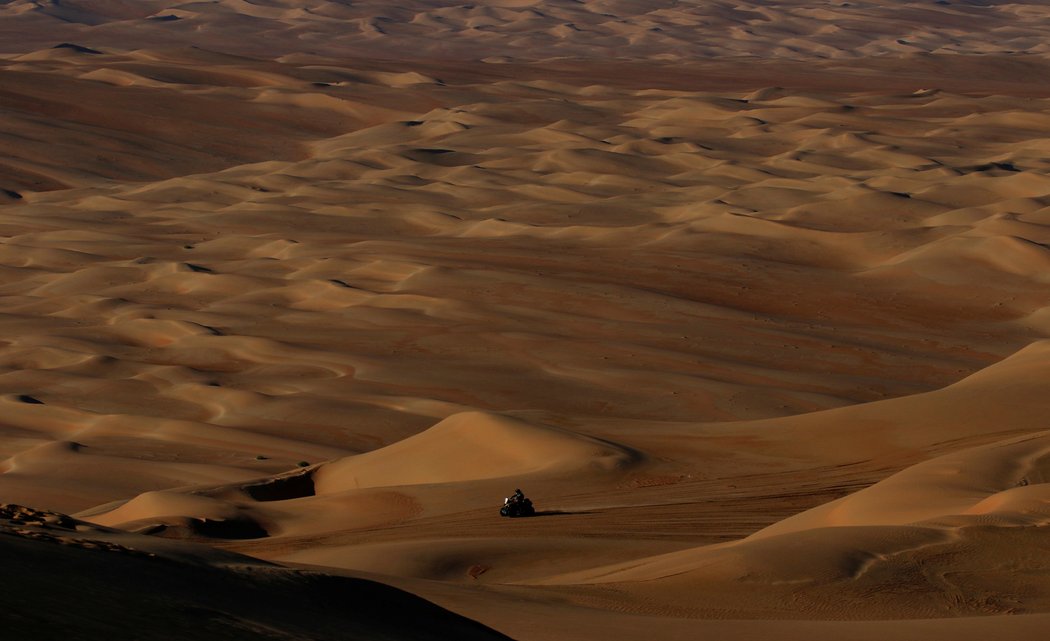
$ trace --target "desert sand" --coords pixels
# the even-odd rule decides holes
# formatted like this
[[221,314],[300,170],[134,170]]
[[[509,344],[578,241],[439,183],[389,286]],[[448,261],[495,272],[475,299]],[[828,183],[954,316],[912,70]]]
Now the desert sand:
[[[0,2],[0,549],[7,571],[0,622],[26,638],[515,639],[519,641],[669,639],[1044,639],[1050,623],[1050,139],[1050,11],[1044,3],[932,2],[767,3],[510,0],[473,5],[441,2],[18,0]],[[536,518],[500,519],[497,508],[517,486],[536,502]]]

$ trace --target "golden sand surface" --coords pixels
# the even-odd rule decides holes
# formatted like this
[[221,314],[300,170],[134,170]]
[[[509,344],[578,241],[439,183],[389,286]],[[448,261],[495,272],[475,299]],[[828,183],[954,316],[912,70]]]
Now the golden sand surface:
[[[620,640],[653,639],[1044,639],[1050,616],[1050,84],[1046,4],[991,2],[685,2],[510,0],[481,4],[231,0],[207,3],[12,0],[0,4],[0,504],[0,551],[20,580],[2,589],[8,629],[77,638],[207,638]],[[499,505],[518,486],[536,502],[536,518],[500,519]],[[155,595],[128,608],[146,582]]]

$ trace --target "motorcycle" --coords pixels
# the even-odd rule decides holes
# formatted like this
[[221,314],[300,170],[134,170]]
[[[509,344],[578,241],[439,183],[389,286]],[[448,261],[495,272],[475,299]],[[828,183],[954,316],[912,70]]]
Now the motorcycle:
[[535,516],[535,510],[531,500],[527,498],[513,500],[507,500],[500,510],[500,515],[504,517],[509,517],[513,518]]

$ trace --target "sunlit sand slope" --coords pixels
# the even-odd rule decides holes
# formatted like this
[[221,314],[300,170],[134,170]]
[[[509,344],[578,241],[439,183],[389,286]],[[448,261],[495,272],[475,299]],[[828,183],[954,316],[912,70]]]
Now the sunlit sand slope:
[[925,440],[935,447],[954,447],[982,432],[980,440],[1018,430],[1032,430],[1024,436],[1000,438],[986,445],[952,451],[907,468],[867,488],[779,522],[737,542],[713,545],[552,578],[551,583],[615,585],[613,593],[595,592],[595,597],[616,600],[631,594],[630,603],[661,604],[708,614],[742,612],[761,617],[825,617],[834,609],[838,616],[865,618],[927,617],[1047,611],[1047,568],[1040,552],[1048,521],[1046,471],[1050,448],[1036,409],[1018,407],[1016,394],[1036,396],[1035,386],[1045,386],[1045,343],[940,392],[841,410],[813,415],[809,427],[824,425],[804,438],[791,418],[779,421],[797,442],[831,443],[814,456],[845,456],[846,450],[831,433],[833,424],[858,430],[850,440],[854,455],[900,454],[899,447]]

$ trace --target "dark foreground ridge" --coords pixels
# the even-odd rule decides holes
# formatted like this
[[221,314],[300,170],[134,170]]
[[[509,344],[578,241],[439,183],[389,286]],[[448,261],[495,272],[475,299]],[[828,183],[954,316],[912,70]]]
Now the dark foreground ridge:
[[[6,638],[91,641],[132,638],[143,641],[185,638],[224,640],[297,639],[353,641],[504,640],[508,637],[401,590],[368,580],[284,568],[256,560],[179,543],[153,547],[155,540],[115,533],[59,515],[6,505],[12,509],[0,513],[0,560],[7,579],[0,584],[0,622]],[[113,536],[120,537],[120,545],[105,540]],[[194,549],[203,550],[195,559]]]

